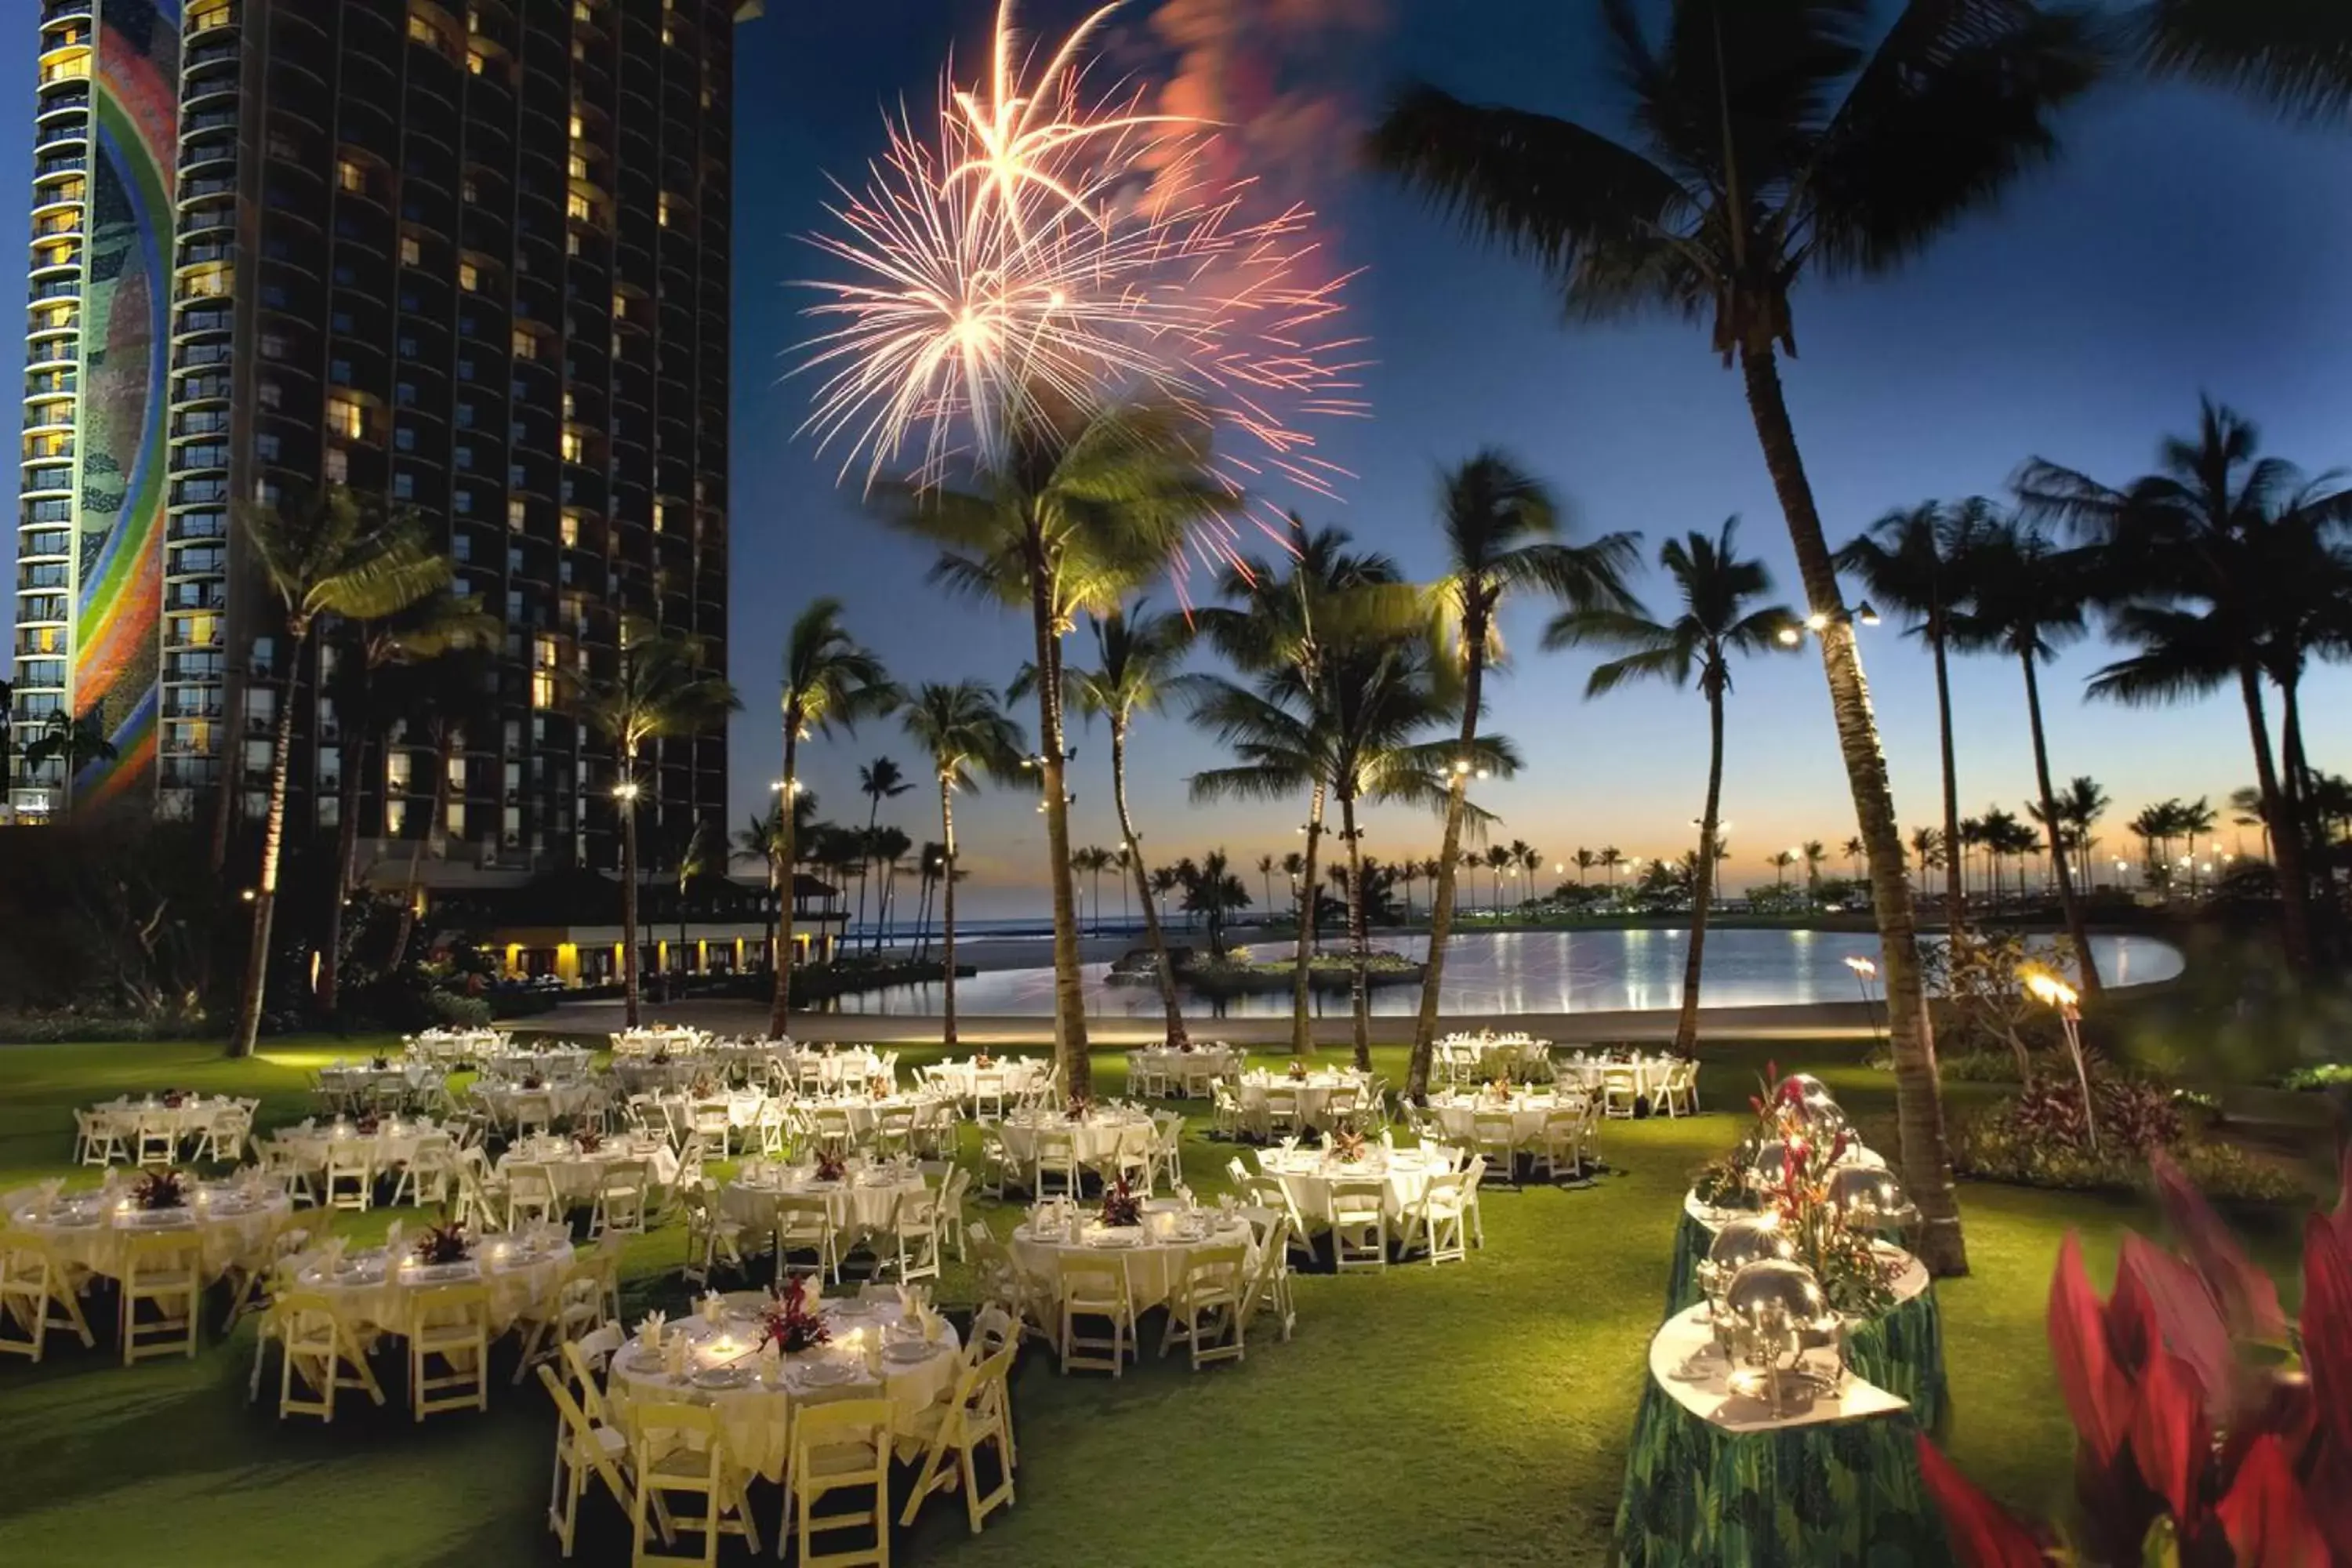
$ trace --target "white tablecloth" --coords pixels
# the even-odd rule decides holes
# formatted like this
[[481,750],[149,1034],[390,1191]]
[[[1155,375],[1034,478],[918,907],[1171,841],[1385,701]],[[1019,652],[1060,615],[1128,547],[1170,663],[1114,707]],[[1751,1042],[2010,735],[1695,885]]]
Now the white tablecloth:
[[639,1161],[648,1163],[655,1184],[668,1187],[677,1180],[678,1161],[667,1140],[656,1135],[604,1138],[593,1152],[583,1152],[573,1140],[561,1137],[527,1139],[508,1150],[498,1162],[497,1172],[505,1176],[517,1164],[537,1166],[547,1172],[561,1200],[583,1206],[594,1201],[607,1166],[616,1162]]
[[1555,1080],[1564,1085],[1580,1087],[1598,1096],[1612,1075],[1630,1087],[1634,1095],[1654,1103],[1678,1062],[1672,1057],[1664,1056],[1620,1060],[1571,1058],[1555,1064]]
[[477,1242],[475,1257],[467,1263],[429,1267],[415,1264],[405,1239],[401,1258],[389,1258],[382,1247],[351,1250],[336,1264],[325,1249],[313,1249],[296,1259],[295,1269],[301,1289],[324,1295],[354,1326],[398,1335],[406,1333],[413,1295],[419,1289],[457,1283],[481,1283],[487,1286],[491,1332],[501,1333],[523,1315],[551,1315],[575,1250],[559,1230],[534,1230],[510,1237],[496,1236]]
[[803,1100],[799,1105],[819,1134],[838,1131],[845,1123],[852,1143],[862,1148],[872,1142],[884,1114],[901,1113],[912,1117],[919,1123],[952,1115],[948,1102],[934,1095],[894,1094],[877,1099],[852,1095],[835,1099]]
[[[614,1356],[606,1391],[625,1428],[633,1402],[688,1403],[715,1406],[728,1449],[737,1462],[771,1480],[781,1480],[786,1465],[790,1423],[799,1404],[880,1397],[889,1400],[897,1420],[898,1455],[912,1459],[921,1453],[916,1423],[929,1405],[951,1394],[960,1367],[960,1342],[952,1326],[942,1322],[938,1341],[927,1345],[910,1332],[904,1353],[882,1348],[900,1320],[898,1303],[825,1300],[819,1305],[834,1335],[830,1344],[780,1360],[772,1383],[761,1371],[757,1321],[731,1316],[714,1327],[697,1314],[668,1323],[663,1335],[684,1337],[692,1347],[684,1381],[667,1375],[663,1354],[643,1349],[634,1340]],[[696,1374],[723,1365],[740,1369],[740,1385],[719,1388],[699,1385]]]
[[216,1116],[236,1107],[236,1101],[226,1097],[189,1097],[177,1106],[166,1106],[159,1100],[132,1100],[126,1097],[96,1104],[89,1109],[99,1122],[125,1142],[125,1158],[136,1158],[136,1150],[129,1145],[137,1127],[142,1123],[167,1128],[177,1142],[185,1142],[210,1127]]
[[740,1177],[721,1191],[721,1213],[758,1232],[772,1230],[779,1203],[785,1196],[822,1196],[824,1200],[836,1232],[875,1231],[889,1226],[900,1193],[922,1190],[925,1184],[919,1173],[911,1169],[871,1168],[852,1173],[838,1182],[817,1182],[811,1168],[769,1167],[756,1177]]
[[369,1065],[332,1065],[317,1069],[317,1087],[322,1093],[353,1100],[383,1093],[406,1098],[427,1092],[444,1082],[442,1069],[423,1062],[404,1062],[379,1068]]
[[1235,1047],[1211,1045],[1187,1051],[1162,1047],[1148,1047],[1128,1053],[1130,1076],[1139,1068],[1150,1067],[1165,1078],[1179,1095],[1185,1098],[1208,1098],[1214,1079],[1237,1076],[1243,1069],[1245,1054]]
[[1261,1170],[1283,1187],[1304,1219],[1328,1223],[1331,1212],[1331,1187],[1336,1181],[1374,1179],[1384,1184],[1384,1207],[1391,1220],[1398,1220],[1422,1201],[1432,1179],[1449,1169],[1444,1161],[1417,1150],[1382,1151],[1375,1146],[1362,1161],[1350,1165],[1319,1150],[1262,1150],[1257,1156]]
[[1524,1146],[1538,1141],[1545,1120],[1555,1111],[1575,1108],[1576,1100],[1549,1091],[1515,1089],[1507,1100],[1497,1100],[1485,1090],[1448,1092],[1431,1096],[1430,1110],[1448,1138],[1466,1145],[1474,1139],[1475,1121],[1477,1115],[1507,1112],[1512,1119],[1514,1143]]
[[993,1080],[998,1097],[1005,1102],[1042,1088],[1050,1077],[1052,1064],[1037,1058],[998,1058],[986,1068],[980,1068],[972,1059],[942,1061],[924,1070],[925,1080],[963,1103],[972,1100],[983,1076]]
[[834,1050],[804,1049],[777,1050],[773,1054],[798,1084],[813,1080],[826,1089],[865,1084],[883,1074],[882,1058],[871,1049],[857,1047]]
[[[37,1195],[12,1205],[10,1223],[45,1239],[57,1258],[68,1268],[116,1279],[121,1278],[123,1244],[130,1236],[158,1232],[194,1233],[199,1244],[205,1277],[215,1279],[233,1267],[257,1268],[268,1263],[271,1239],[291,1209],[284,1193],[243,1189],[226,1184],[192,1184],[188,1207],[153,1212],[111,1207],[97,1190],[68,1193],[46,1207]],[[127,1190],[116,1201],[127,1202]]]
[[[1254,1270],[1257,1258],[1252,1232],[1244,1220],[1223,1221],[1219,1215],[1204,1215],[1210,1234],[1196,1239],[1180,1239],[1167,1234],[1164,1228],[1177,1220],[1176,1214],[1147,1214],[1145,1226],[1108,1232],[1090,1221],[1084,1222],[1077,1239],[1035,1237],[1026,1221],[1013,1231],[1009,1249],[1015,1268],[1058,1300],[1064,1263],[1073,1257],[1117,1261],[1124,1268],[1129,1301],[1138,1313],[1168,1301],[1196,1249],[1242,1245],[1249,1251],[1246,1267]],[[1137,1238],[1129,1244],[1114,1246],[1104,1241],[1105,1237]]]
[[331,1149],[366,1148],[373,1167],[380,1172],[413,1159],[421,1140],[446,1132],[430,1119],[416,1121],[394,1120],[382,1122],[372,1131],[362,1131],[356,1122],[341,1121],[321,1125],[310,1121],[298,1126],[280,1129],[271,1136],[273,1143],[287,1151],[297,1164],[305,1171],[323,1171]]
[[551,1081],[575,1080],[586,1076],[591,1053],[580,1047],[549,1047],[535,1049],[509,1049],[484,1055],[476,1063],[485,1079],[507,1082],[519,1081],[526,1076],[537,1076]]
[[1071,1122],[1064,1113],[1052,1111],[1007,1117],[999,1130],[1007,1153],[1024,1164],[1034,1160],[1042,1134],[1052,1131],[1070,1133],[1079,1163],[1105,1166],[1124,1153],[1148,1154],[1156,1131],[1149,1116],[1140,1110],[1103,1110],[1091,1111],[1083,1121]]
[[[1836,1422],[1882,1415],[1907,1407],[1907,1400],[1848,1373],[1835,1395],[1817,1395],[1807,1408],[1776,1419],[1763,1402],[1731,1394],[1727,1380],[1732,1369],[1713,1345],[1713,1329],[1704,1319],[1707,1306],[1703,1302],[1668,1319],[1654,1335],[1650,1347],[1650,1370],[1654,1380],[1675,1401],[1703,1419],[1733,1432],[1750,1432]],[[1808,1352],[1808,1364],[1834,1365],[1832,1351]]]
[[445,1065],[472,1062],[506,1049],[508,1037],[503,1031],[483,1029],[479,1030],[429,1030],[404,1039],[404,1047],[413,1058]]
[[707,1042],[709,1037],[700,1030],[683,1026],[653,1026],[618,1031],[611,1037],[610,1048],[615,1058],[644,1058],[664,1052],[683,1053],[690,1052]]
[[1370,1077],[1351,1070],[1319,1069],[1309,1072],[1304,1080],[1292,1079],[1286,1073],[1271,1073],[1262,1069],[1243,1076],[1235,1089],[1245,1126],[1264,1137],[1269,1126],[1267,1100],[1270,1093],[1295,1089],[1299,1114],[1307,1125],[1321,1129],[1329,1125],[1327,1109],[1332,1089],[1352,1085],[1358,1091],[1359,1108],[1368,1105]]
[[519,1109],[532,1109],[540,1121],[575,1117],[602,1104],[604,1091],[597,1084],[582,1082],[548,1082],[534,1089],[513,1083],[477,1083],[468,1093],[478,1103],[484,1106],[501,1122],[513,1124]]

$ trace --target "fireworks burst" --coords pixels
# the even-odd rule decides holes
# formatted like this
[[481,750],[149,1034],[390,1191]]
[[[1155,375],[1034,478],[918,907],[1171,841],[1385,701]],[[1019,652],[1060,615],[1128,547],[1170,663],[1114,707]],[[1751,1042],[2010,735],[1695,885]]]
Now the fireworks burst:
[[[825,297],[807,311],[819,323],[798,368],[821,377],[803,432],[845,449],[844,478],[863,464],[868,486],[888,470],[908,469],[918,483],[938,483],[960,458],[995,464],[1025,408],[1044,400],[1094,406],[1134,397],[1160,398],[1244,439],[1223,443],[1216,471],[1235,500],[1232,512],[1285,539],[1289,527],[1261,492],[1268,478],[1329,498],[1345,472],[1318,455],[1308,419],[1365,413],[1356,395],[1361,340],[1339,335],[1340,296],[1352,273],[1319,280],[1312,211],[1296,205],[1266,217],[1246,213],[1252,184],[1213,182],[1203,171],[1216,128],[1186,118],[1138,112],[1143,91],[1087,92],[1085,46],[1118,5],[1096,11],[1034,70],[1013,26],[1012,0],[1003,0],[983,87],[960,88],[949,65],[931,132],[901,112],[861,192],[838,184],[833,227],[811,242],[845,268],[846,280],[809,284]],[[1231,557],[1237,528],[1229,517],[1197,542],[1204,555]]]

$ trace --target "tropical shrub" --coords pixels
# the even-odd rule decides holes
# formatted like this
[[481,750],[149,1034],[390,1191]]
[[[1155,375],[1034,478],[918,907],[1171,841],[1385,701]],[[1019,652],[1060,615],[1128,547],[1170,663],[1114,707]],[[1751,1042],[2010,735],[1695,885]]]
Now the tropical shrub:
[[[2075,1236],[2063,1243],[2046,1320],[2062,1391],[2077,1435],[2076,1490],[2081,1529],[2063,1559],[2080,1564],[2173,1563],[2182,1568],[2220,1568],[2233,1563],[2275,1568],[2352,1560],[2352,1165],[2336,1211],[2306,1222],[2300,1322],[2292,1330],[2273,1281],[2252,1264],[2185,1175],[2159,1152],[2150,1164],[2179,1252],[2126,1234],[2113,1294],[2102,1302],[2089,1282]],[[1922,1475],[1944,1515],[1957,1559],[1973,1568],[2025,1568],[2050,1561],[2054,1531],[2018,1521],[1981,1492],[1922,1436]]]
[[1953,1138],[1954,1169],[1976,1178],[2058,1189],[2137,1191],[2147,1186],[2151,1160],[2168,1156],[2215,1195],[2247,1201],[2284,1201],[2302,1191],[2293,1177],[2231,1145],[2195,1135],[2189,1123],[2206,1121],[2193,1101],[2185,1103],[2168,1088],[2147,1080],[2103,1075],[2092,1080],[2099,1140],[2095,1150],[2087,1135],[2079,1088],[2072,1082],[2047,1072],[1992,1106],[1961,1122]]
[[2291,1090],[2312,1091],[2352,1087],[2352,1064],[2330,1062],[2294,1068],[2282,1076],[2281,1086]]

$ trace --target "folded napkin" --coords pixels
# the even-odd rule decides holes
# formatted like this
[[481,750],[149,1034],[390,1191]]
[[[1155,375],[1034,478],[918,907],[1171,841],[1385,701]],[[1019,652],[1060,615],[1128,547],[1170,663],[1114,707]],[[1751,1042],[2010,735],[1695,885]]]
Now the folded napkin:
[[935,1344],[940,1342],[944,1327],[941,1316],[927,1305],[918,1305],[917,1319],[922,1332],[923,1342],[927,1344]]
[[714,1289],[707,1289],[700,1302],[701,1316],[706,1322],[714,1326],[719,1323],[725,1316],[726,1309],[723,1298]]
[[648,1350],[657,1352],[662,1348],[663,1331],[667,1321],[666,1314],[658,1310],[648,1311],[638,1326],[637,1336],[639,1342]]
[[1392,1131],[1384,1128],[1380,1134],[1380,1142],[1383,1149],[1394,1149]]
[[401,1220],[394,1219],[387,1228],[383,1244],[388,1256],[397,1257],[400,1253],[404,1226]]
[[320,1255],[325,1268],[331,1272],[341,1264],[348,1247],[348,1238],[339,1236],[331,1237],[320,1247]]

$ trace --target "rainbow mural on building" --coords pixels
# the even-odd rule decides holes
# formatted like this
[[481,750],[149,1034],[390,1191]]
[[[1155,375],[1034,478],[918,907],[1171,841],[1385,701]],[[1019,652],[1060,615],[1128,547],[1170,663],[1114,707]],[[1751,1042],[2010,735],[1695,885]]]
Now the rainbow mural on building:
[[73,784],[75,810],[152,793],[156,765],[163,539],[168,464],[167,418],[174,167],[177,149],[181,0],[101,0],[93,86],[94,149],[81,326],[72,706],[78,714],[98,713],[118,755],[85,765]]

